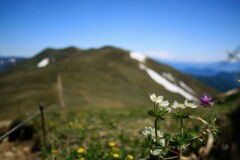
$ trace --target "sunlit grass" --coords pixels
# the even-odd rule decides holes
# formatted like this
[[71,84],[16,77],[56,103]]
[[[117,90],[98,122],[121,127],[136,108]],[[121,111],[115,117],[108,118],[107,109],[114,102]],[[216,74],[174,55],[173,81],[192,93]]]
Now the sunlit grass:
[[[54,158],[59,159],[64,159],[68,160],[73,159],[122,159],[122,160],[129,159],[146,159],[147,157],[146,149],[142,146],[144,140],[142,134],[143,126],[153,126],[153,123],[147,114],[147,111],[152,107],[129,108],[122,108],[86,109],[68,112],[50,112],[46,114],[47,130],[47,147],[43,147],[39,153],[39,156],[47,160],[50,160]],[[178,121],[173,119],[171,115],[167,115],[164,123],[159,122],[159,129],[166,131],[170,134],[172,134],[180,129]],[[204,118],[208,118],[210,115],[210,108],[198,108],[198,110],[190,109],[188,110],[194,115],[200,113]],[[186,128],[191,128],[201,122],[196,121],[187,120],[183,123]],[[221,109],[217,109],[214,114],[219,114]]]

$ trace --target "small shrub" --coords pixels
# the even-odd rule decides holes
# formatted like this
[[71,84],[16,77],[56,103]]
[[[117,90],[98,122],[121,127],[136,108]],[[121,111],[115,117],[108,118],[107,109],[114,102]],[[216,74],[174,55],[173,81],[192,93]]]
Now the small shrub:
[[[8,140],[11,142],[18,140],[25,141],[23,140],[28,140],[32,139],[35,131],[34,125],[28,122],[26,123],[22,126],[13,132],[9,135]],[[26,117],[19,117],[14,120],[13,121],[10,125],[9,129],[7,130],[11,130],[12,129],[23,121]]]

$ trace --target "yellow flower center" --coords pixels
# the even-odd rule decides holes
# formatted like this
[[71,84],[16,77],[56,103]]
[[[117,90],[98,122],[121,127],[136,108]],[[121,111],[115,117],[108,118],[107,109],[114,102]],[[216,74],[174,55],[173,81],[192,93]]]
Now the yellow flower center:
[[77,152],[80,154],[85,153],[85,148],[79,147],[81,148],[78,148]]
[[127,160],[133,160],[135,158],[131,155],[127,155]]
[[116,159],[120,157],[120,155],[116,153],[114,155],[113,153],[113,158],[117,158]]
[[114,142],[110,142],[107,144],[111,147],[117,146],[116,145],[116,143]]
[[56,149],[52,149],[51,152],[53,154],[58,154],[60,152]]

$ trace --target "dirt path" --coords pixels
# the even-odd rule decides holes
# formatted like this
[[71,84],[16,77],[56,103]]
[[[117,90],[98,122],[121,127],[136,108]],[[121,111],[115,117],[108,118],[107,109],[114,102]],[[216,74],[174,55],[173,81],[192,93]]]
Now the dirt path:
[[11,120],[1,120],[0,123],[0,127],[6,127],[10,126],[11,122]]
[[36,155],[31,152],[32,141],[16,142],[11,142],[11,143],[6,140],[5,140],[1,143],[0,144],[0,159],[5,160],[36,160],[38,159]]

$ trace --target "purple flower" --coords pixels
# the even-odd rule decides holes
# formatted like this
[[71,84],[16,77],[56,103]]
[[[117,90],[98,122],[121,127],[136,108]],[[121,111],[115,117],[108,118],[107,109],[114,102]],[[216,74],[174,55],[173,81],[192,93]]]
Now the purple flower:
[[212,104],[213,100],[210,96],[209,98],[207,94],[204,94],[200,99],[200,104],[201,106],[206,107]]

